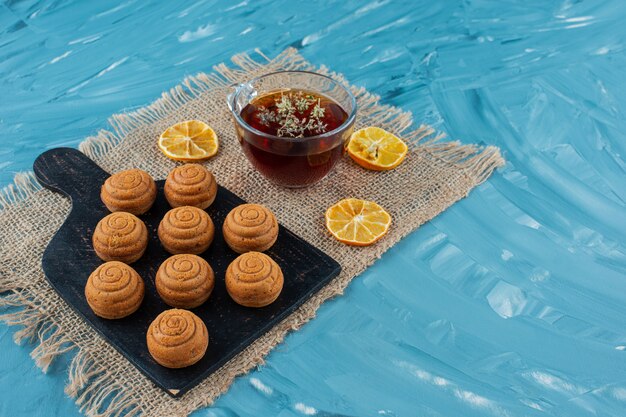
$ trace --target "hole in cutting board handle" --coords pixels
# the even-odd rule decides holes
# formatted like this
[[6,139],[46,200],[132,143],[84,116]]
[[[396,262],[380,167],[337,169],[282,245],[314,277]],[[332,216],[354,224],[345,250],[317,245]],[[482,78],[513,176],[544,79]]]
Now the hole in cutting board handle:
[[88,195],[93,192],[94,187],[100,188],[102,184],[109,175],[103,170],[93,161],[81,152],[72,148],[55,148],[42,153],[35,161],[33,167],[34,172],[39,182],[45,187],[55,191],[60,192],[73,199],[79,199]]

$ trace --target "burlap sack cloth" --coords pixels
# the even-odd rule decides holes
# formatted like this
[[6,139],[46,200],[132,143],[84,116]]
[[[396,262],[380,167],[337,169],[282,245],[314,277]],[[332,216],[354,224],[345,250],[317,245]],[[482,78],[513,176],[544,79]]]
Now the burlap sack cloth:
[[[361,88],[351,87],[359,106],[356,128],[374,124],[396,133],[409,143],[410,153],[399,167],[389,172],[373,172],[360,168],[345,157],[330,176],[313,187],[297,190],[276,187],[257,174],[240,151],[225,101],[228,85],[277,70],[309,70],[329,74],[326,68],[316,68],[306,61],[293,49],[288,49],[271,61],[258,51],[255,59],[243,54],[231,58],[236,68],[218,65],[212,74],[202,74],[189,78],[149,106],[132,113],[112,116],[112,131],[102,131],[82,143],[79,148],[109,173],[131,168],[142,168],[158,179],[163,179],[176,164],[163,156],[156,146],[156,138],[168,126],[187,119],[198,119],[209,122],[221,140],[220,153],[206,164],[220,183],[247,201],[264,204],[272,209],[281,223],[337,260],[343,267],[342,273],[294,313],[180,399],[174,399],[153,384],[74,313],[47,283],[41,268],[41,258],[46,245],[69,213],[70,202],[60,195],[41,188],[31,173],[16,175],[15,182],[0,193],[0,303],[4,313],[1,319],[10,325],[22,326],[15,336],[17,342],[27,339],[36,343],[31,355],[44,372],[57,355],[71,350],[76,352],[69,368],[69,379],[66,391],[88,416],[186,416],[194,410],[212,403],[240,375],[263,363],[264,356],[285,337],[288,331],[297,329],[312,318],[325,300],[342,293],[347,284],[400,239],[468,194],[472,188],[484,181],[503,161],[497,149],[446,142],[429,127],[412,128],[411,115],[396,108],[378,103],[378,98]],[[393,216],[393,224],[387,236],[371,247],[355,248],[338,243],[324,230],[323,217],[326,208],[347,196],[377,201]],[[344,83],[342,76],[330,73]]]

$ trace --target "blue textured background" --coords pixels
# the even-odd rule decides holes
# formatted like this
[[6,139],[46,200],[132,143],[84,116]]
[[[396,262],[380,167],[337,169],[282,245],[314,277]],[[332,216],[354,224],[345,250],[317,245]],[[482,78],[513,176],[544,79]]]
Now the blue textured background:
[[[145,105],[189,74],[207,70],[235,53],[259,47],[271,57],[288,46],[296,46],[307,59],[345,74],[349,80],[381,95],[385,102],[413,111],[417,121],[429,123],[463,141],[500,145],[508,164],[468,197],[396,245],[383,258],[350,285],[345,295],[324,305],[315,320],[291,336],[270,355],[266,366],[239,379],[212,409],[199,410],[193,416],[490,416],[626,416],[626,116],[626,54],[626,3],[622,0],[577,1],[573,0],[362,1],[214,1],[180,4],[176,2],[0,1],[0,185],[7,185],[16,171],[29,169],[36,155],[48,148],[74,145],[105,126],[108,115]],[[79,416],[77,408],[62,392],[66,376],[62,361],[44,376],[28,357],[32,347],[16,347],[12,341],[13,328],[0,325],[0,417]]]

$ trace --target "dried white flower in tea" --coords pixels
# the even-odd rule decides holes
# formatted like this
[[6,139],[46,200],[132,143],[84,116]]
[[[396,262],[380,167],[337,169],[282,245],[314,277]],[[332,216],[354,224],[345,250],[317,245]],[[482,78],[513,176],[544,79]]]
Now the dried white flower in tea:
[[[256,108],[253,116],[259,124],[268,129],[260,129],[266,132],[280,137],[303,138],[325,133],[338,127],[338,123],[333,123],[336,119],[327,109],[331,106],[339,107],[335,102],[326,97],[311,92],[299,90],[283,91],[278,92],[260,97],[254,103]],[[344,115],[343,110],[339,108]]]

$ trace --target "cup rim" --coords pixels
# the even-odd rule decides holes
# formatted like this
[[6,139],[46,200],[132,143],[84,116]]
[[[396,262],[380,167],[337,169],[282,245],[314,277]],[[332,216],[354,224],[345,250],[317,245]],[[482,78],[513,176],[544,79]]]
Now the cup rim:
[[[325,78],[341,88],[347,93],[352,105],[352,110],[344,122],[336,128],[331,131],[317,135],[300,138],[290,137],[285,137],[273,135],[263,132],[251,126],[242,118],[233,105],[229,106],[231,112],[239,124],[254,134],[269,139],[277,139],[298,142],[310,141],[327,137],[332,136],[349,126],[353,123],[356,117],[357,109],[357,103],[354,94],[345,86],[336,80],[328,76],[311,71],[297,70],[289,70],[287,71],[275,71],[253,78],[245,83],[237,84],[237,87],[253,83],[261,79],[272,75],[288,73],[295,73],[308,74],[320,77]],[[229,97],[229,102],[234,103],[242,90],[238,88],[230,99]]]

